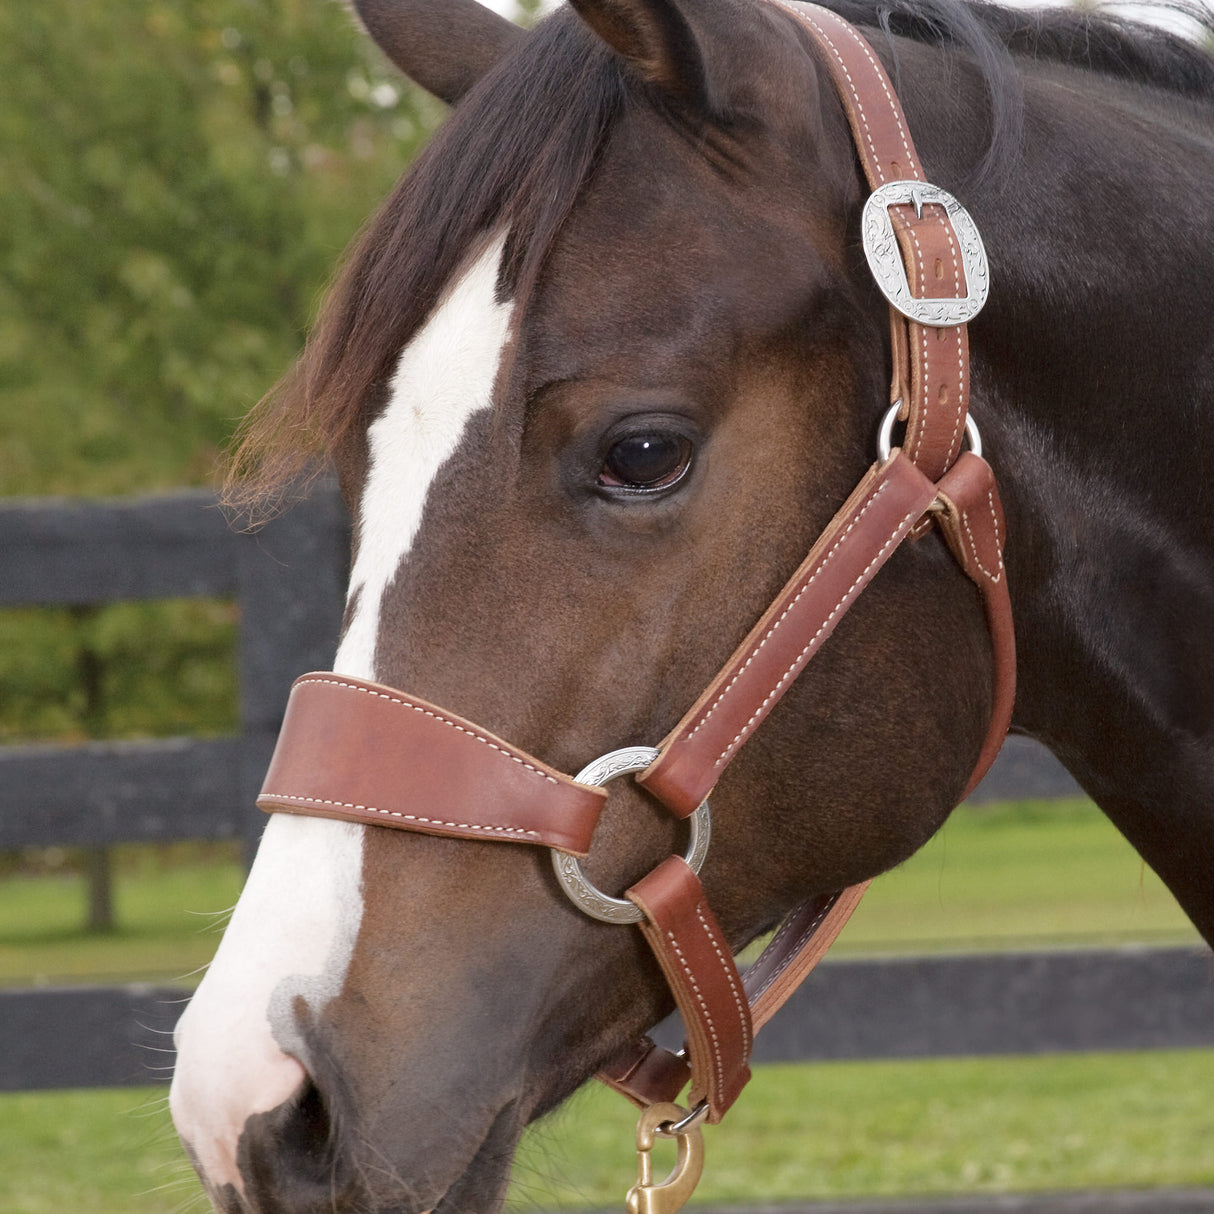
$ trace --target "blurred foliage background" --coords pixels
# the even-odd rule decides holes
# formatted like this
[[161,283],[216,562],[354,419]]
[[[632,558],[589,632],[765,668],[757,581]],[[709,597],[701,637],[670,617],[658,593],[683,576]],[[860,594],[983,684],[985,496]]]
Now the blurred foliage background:
[[404,82],[355,28],[345,7],[327,0],[114,0],[102,5],[44,0],[0,6],[0,360],[0,494],[116,494],[207,482],[237,420],[289,365],[339,254],[441,117],[441,107]]
[[[0,387],[0,495],[122,495],[215,481],[223,450],[238,420],[289,366],[342,251],[443,115],[441,106],[402,79],[333,0],[112,0],[104,5],[44,0],[0,6]],[[0,611],[0,741],[234,731],[236,612],[230,603],[178,602]]]
[[[224,449],[238,421],[293,360],[339,256],[440,119],[444,108],[402,79],[334,0],[111,0],[103,5],[43,0],[0,8],[0,497],[127,495],[216,482]],[[0,611],[0,742],[236,732],[235,604],[175,601]],[[111,928],[105,858],[55,849],[0,857],[0,874],[90,869],[94,927]]]

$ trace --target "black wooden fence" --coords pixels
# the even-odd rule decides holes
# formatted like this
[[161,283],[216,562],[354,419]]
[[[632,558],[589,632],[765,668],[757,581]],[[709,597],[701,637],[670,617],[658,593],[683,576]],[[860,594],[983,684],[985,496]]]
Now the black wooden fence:
[[[253,806],[292,678],[305,670],[330,667],[342,609],[348,524],[336,493],[321,491],[255,535],[233,532],[210,495],[202,492],[101,504],[37,501],[0,503],[0,606],[73,605],[184,597],[234,598],[240,606],[240,733],[232,738],[0,747],[0,848],[255,837],[263,820]],[[1128,950],[835,962],[823,966],[758,1041],[757,1060],[913,1056],[1214,1045],[1214,970],[1209,952],[1200,949]],[[160,1077],[166,1037],[188,992],[173,988],[127,986],[0,991],[0,1091],[149,1083]],[[1071,795],[1078,789],[1049,753],[1022,739],[1012,739],[973,800]]]
[[0,848],[226,838],[251,834],[261,826],[252,802],[271,751],[291,678],[305,670],[330,667],[342,609],[347,523],[336,493],[319,492],[255,534],[232,531],[212,495],[201,491],[127,501],[83,504],[43,500],[0,503],[0,608],[29,605],[82,605],[173,598],[233,598],[239,605],[240,733],[232,738],[90,743],[69,748],[49,745],[0,747]]

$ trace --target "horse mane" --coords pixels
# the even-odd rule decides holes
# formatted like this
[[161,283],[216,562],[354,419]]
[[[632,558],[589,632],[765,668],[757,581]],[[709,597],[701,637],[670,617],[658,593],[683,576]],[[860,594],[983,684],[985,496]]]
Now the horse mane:
[[456,107],[355,242],[323,304],[316,325],[297,364],[252,411],[238,432],[224,494],[229,506],[257,517],[273,512],[282,493],[316,470],[315,457],[327,454],[384,395],[396,359],[465,258],[494,230],[510,232],[498,294],[508,296],[532,279],[594,165],[626,91],[622,63],[567,9],[545,20],[486,75]]
[[[1055,63],[1194,100],[1214,102],[1214,12],[1199,0],[1148,0],[1140,9],[1187,18],[1205,40],[1204,46],[1157,26],[1124,18],[1098,7],[1056,7],[1027,10],[974,0],[824,0],[827,6],[855,24],[879,27],[890,39],[898,37],[968,53],[983,80],[989,104],[987,153],[971,178],[974,188],[991,181],[1002,183],[1020,142],[1022,97],[1017,59]],[[898,89],[896,47],[891,43]]]
[[956,45],[972,54],[989,85],[1002,83],[1012,55],[1063,64],[1193,98],[1214,100],[1214,61],[1209,50],[1214,38],[1214,10],[1191,0],[1148,0],[1139,10],[1187,18],[1206,38],[1206,47],[1155,25],[1148,25],[1093,6],[1021,9],[973,0],[826,0],[826,5],[853,23],[879,27],[888,34],[940,46]]
[[[227,499],[238,509],[263,512],[382,399],[395,360],[468,253],[494,229],[511,232],[499,290],[506,297],[533,280],[556,234],[591,173],[631,85],[621,64],[569,9],[561,9],[536,27],[461,102],[359,237],[331,289],[298,363],[249,415],[237,436],[228,470]],[[1193,41],[1114,16],[1076,9],[1018,10],[970,0],[825,0],[829,7],[856,24],[969,55],[982,76],[990,103],[988,150],[975,181],[999,175],[999,165],[1014,157],[1020,135],[1019,56],[1067,65],[1186,97],[1214,102],[1214,57]],[[1184,13],[1214,39],[1214,14],[1178,0],[1165,6]]]

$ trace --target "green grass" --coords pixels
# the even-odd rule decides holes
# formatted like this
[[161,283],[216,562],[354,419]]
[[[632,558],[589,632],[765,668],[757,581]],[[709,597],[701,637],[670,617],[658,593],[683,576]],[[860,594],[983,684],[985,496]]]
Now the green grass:
[[13,1094],[0,1098],[0,1209],[7,1214],[175,1214],[179,1211],[206,1209],[200,1190],[172,1133],[162,1088],[79,1092]]
[[[1210,1133],[1209,1091],[1214,1090],[1214,1050],[1134,1054],[761,1067],[724,1125],[706,1130],[706,1169],[695,1204],[734,1204],[880,1195],[1214,1184],[1214,1142]],[[188,1174],[173,1138],[161,1088],[84,1093],[25,1094],[0,1098],[0,1208],[7,1214],[171,1214],[200,1209],[200,1189]],[[592,1084],[557,1113],[532,1129],[519,1156],[512,1204],[514,1209],[618,1209],[634,1174],[633,1114],[623,1100]]]
[[[762,1067],[724,1125],[707,1130],[708,1163],[697,1201],[702,1204],[951,1192],[1214,1184],[1214,1135],[1210,1135],[1214,1050],[1133,1054]],[[861,953],[1105,944],[1118,941],[1189,942],[1197,936],[1167,893],[1093,806],[1075,802],[959,811],[934,841],[898,871],[879,880],[840,940],[840,952]],[[241,872],[232,850],[182,846],[162,853],[122,848],[117,857],[117,932],[96,938],[83,933],[83,881],[70,873],[32,876],[26,863],[0,878],[0,984],[178,978],[205,962],[219,939],[216,913],[233,904]],[[0,1098],[0,1210],[7,1214],[84,1211],[88,1214],[170,1214],[199,1207],[199,1189],[185,1171],[163,1105],[163,1089],[10,1095]],[[515,1208],[619,1208],[634,1171],[632,1110],[618,1097],[593,1085],[528,1135],[516,1169]]]
[[41,875],[13,872],[0,878],[0,986],[185,980],[208,963],[217,945],[227,912],[235,903],[244,877],[234,847],[185,845],[167,849],[115,848],[114,868],[115,931],[92,935],[81,929],[86,914],[84,879],[65,865],[63,871]]
[[1055,802],[1024,802],[980,809],[960,808],[932,840],[903,866],[877,880],[837,942],[837,953],[911,952],[1026,947],[1092,946],[1131,941],[1164,945],[1197,942],[1197,933],[1162,883],[1090,801],[1079,799]]
[[[965,1191],[1005,1192],[1096,1187],[1140,1187],[1214,1184],[1214,1149],[1209,1132],[1214,1050],[1165,1053],[772,1066],[757,1068],[754,1079],[722,1126],[705,1129],[706,1169],[696,1199],[704,1205]],[[515,1191],[522,1204],[549,1207],[618,1207],[635,1159],[630,1148],[635,1115],[617,1096],[593,1084],[529,1136],[517,1166]]]

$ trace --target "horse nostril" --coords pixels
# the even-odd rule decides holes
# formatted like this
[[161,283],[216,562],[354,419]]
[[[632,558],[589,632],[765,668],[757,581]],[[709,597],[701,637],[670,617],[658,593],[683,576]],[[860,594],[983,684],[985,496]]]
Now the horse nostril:
[[238,1145],[238,1162],[254,1209],[268,1211],[329,1211],[344,1185],[341,1154],[337,1144],[337,1126],[328,1100],[309,1075],[293,1098],[277,1108],[247,1119]]
[[305,1083],[293,1112],[284,1129],[280,1146],[285,1164],[303,1170],[310,1162],[323,1161],[327,1167],[333,1151],[334,1128],[326,1100],[310,1076]]

